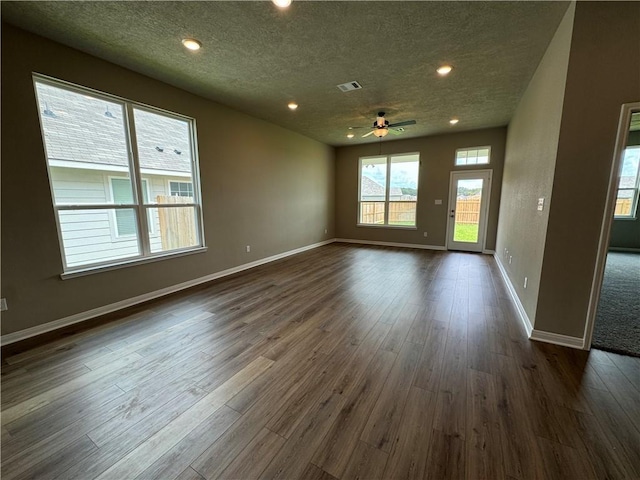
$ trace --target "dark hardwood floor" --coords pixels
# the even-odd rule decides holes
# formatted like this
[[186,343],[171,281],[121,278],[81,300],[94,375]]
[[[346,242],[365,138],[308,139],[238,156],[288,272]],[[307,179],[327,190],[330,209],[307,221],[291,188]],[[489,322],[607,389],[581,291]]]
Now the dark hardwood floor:
[[332,244],[131,309],[114,321],[2,359],[2,479],[259,479],[402,479],[406,478],[529,479],[640,479],[640,359],[596,351],[585,352],[529,341],[513,309],[491,256]]

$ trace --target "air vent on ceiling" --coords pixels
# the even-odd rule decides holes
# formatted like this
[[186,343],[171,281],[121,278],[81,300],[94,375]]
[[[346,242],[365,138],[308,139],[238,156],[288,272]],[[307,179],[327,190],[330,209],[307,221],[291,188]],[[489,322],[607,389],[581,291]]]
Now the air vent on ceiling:
[[362,89],[362,86],[356,81],[351,81],[353,82],[349,82],[338,85],[337,86],[342,92],[346,92],[359,89]]

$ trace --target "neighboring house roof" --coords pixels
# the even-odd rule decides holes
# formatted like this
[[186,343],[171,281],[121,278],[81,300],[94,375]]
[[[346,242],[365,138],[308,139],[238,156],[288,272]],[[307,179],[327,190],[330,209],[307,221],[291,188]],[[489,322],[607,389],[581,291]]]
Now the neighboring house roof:
[[[128,162],[127,146],[122,107],[118,104],[38,82],[38,99],[48,157],[53,160],[58,160],[118,166],[126,166]],[[191,172],[190,136],[188,122],[137,109],[135,109],[135,122],[140,168],[181,172]]]
[[635,188],[636,186],[636,180],[635,176],[621,176],[620,179],[619,188]]
[[[384,197],[385,193],[384,187],[377,182],[371,178],[363,175],[361,182],[361,196],[365,197],[369,197],[378,196]],[[402,192],[401,188],[395,187],[390,188],[390,196],[402,196]]]

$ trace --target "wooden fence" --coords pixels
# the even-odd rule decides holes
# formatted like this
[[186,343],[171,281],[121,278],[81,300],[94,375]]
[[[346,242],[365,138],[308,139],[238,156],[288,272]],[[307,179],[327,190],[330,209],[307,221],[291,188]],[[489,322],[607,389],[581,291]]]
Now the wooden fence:
[[480,197],[469,197],[462,199],[458,198],[456,201],[455,224],[478,224],[479,222],[481,199]]
[[[194,209],[193,207],[171,207],[165,208],[159,207],[158,210],[162,248],[164,250],[169,250],[188,247],[197,244]],[[157,202],[160,204],[185,204],[193,203],[193,197],[173,196],[157,196]]]
[[[390,202],[389,207],[389,224],[404,225],[415,225],[416,202],[408,201],[403,202]],[[365,224],[384,224],[384,218],[385,202],[361,202],[361,214],[360,223]]]
[[632,204],[632,198],[624,198],[622,199],[617,199],[616,202],[614,215],[618,216],[619,215],[626,216],[631,214]]

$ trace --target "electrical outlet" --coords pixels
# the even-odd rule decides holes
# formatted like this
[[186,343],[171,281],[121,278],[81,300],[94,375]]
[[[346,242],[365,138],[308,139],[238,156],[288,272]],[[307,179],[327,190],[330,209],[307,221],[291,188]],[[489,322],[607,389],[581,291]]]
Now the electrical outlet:
[[423,236],[426,237],[428,236],[428,234],[425,230],[425,232],[423,232]]
[[510,254],[509,259],[509,264],[513,263],[512,262],[512,257]]
[[1,298],[0,301],[0,311],[4,311],[8,310],[8,308],[6,298]]
[[249,253],[250,253],[251,249],[250,245],[247,245],[246,248],[246,252]]
[[324,231],[325,236],[327,234],[328,232],[328,231],[326,228]]
[[528,278],[526,277],[524,277],[524,287],[526,290],[528,282]]

